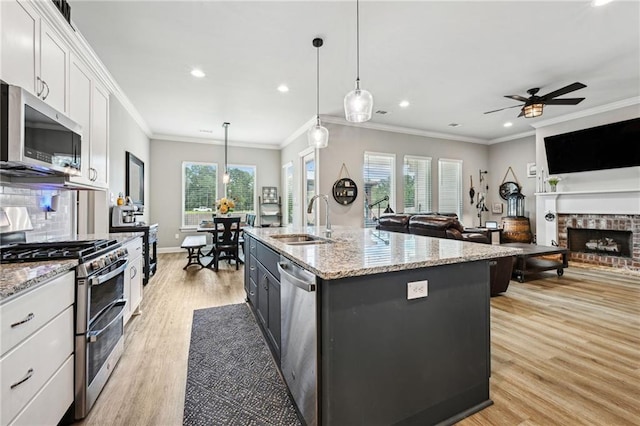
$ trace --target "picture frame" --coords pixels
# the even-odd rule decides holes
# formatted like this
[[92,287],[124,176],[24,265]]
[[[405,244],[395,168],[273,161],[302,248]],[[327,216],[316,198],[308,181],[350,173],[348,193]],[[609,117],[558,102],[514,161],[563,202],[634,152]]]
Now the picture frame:
[[499,203],[493,203],[492,206],[492,213],[495,214],[502,214],[503,212],[503,203],[497,202]]
[[537,171],[536,168],[536,163],[532,162],[533,163],[527,163],[526,169],[526,173],[528,178],[535,178],[536,176]]

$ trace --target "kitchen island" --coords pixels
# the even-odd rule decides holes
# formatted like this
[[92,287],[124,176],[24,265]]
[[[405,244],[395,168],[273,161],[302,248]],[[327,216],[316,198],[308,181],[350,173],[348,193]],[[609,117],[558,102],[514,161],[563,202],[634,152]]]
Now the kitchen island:
[[[315,318],[304,319],[312,322],[312,343],[304,339],[297,344],[301,348],[313,344],[315,363],[312,367],[312,388],[302,394],[314,393],[314,402],[299,400],[292,389],[294,398],[307,423],[327,425],[451,424],[491,404],[489,396],[490,358],[489,323],[489,263],[492,259],[518,254],[518,249],[368,229],[334,228],[330,241],[323,241],[323,228],[245,228],[246,244],[245,289],[277,361],[297,343],[286,342],[297,337],[287,336],[291,323],[300,322],[288,317],[294,311],[279,296],[287,280],[277,263],[291,262],[315,276]],[[310,376],[308,371],[288,371],[282,370],[291,390],[292,382]],[[281,234],[311,236],[315,241],[290,244]],[[310,355],[293,354],[300,359]]]

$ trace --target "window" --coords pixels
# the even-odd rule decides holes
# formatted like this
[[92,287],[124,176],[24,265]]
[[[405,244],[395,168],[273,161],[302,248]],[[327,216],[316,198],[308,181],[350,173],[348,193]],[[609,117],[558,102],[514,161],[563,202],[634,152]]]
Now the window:
[[[364,179],[365,202],[364,211],[364,221],[365,227],[375,227],[380,212],[384,211],[388,207],[393,208],[395,200],[395,154],[365,152],[364,157],[363,175]],[[379,203],[371,208],[368,206]],[[388,196],[388,200],[384,199]]]
[[456,213],[461,220],[462,217],[462,208],[463,204],[462,189],[462,160],[439,159],[438,163],[439,171],[439,193],[438,212],[445,213]]
[[215,204],[217,197],[217,163],[182,162],[183,188],[183,192],[182,227],[196,227],[202,220],[212,220],[212,214],[215,210]]
[[404,176],[404,212],[409,213],[430,212],[432,207],[431,176],[431,157],[405,156],[403,172]]
[[234,213],[254,213],[255,211],[256,188],[255,184],[256,166],[228,165],[228,169],[230,176],[230,181],[226,186],[226,197],[234,199],[235,204]]
[[283,166],[284,170],[285,203],[286,209],[284,217],[285,219],[284,224],[293,224],[293,190],[294,192],[293,183],[293,164],[294,163],[290,162]]

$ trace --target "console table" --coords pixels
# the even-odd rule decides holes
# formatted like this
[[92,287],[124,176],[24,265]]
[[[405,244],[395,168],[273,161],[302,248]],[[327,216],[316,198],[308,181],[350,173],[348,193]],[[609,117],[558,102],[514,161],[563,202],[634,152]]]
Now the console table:
[[[519,282],[524,282],[525,275],[556,269],[558,276],[562,276],[564,272],[564,268],[568,267],[568,249],[554,246],[545,246],[523,243],[505,243],[501,245],[523,249],[522,253],[515,255],[516,261],[511,275],[516,277]],[[561,255],[561,260],[546,259],[542,256],[553,255],[557,255]]]

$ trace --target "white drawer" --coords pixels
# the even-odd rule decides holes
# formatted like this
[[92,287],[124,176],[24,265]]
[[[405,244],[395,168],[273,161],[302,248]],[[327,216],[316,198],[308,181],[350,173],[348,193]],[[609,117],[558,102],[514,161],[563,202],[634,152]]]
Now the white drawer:
[[[0,424],[5,425],[25,406],[74,351],[74,329],[73,306],[70,307],[0,359],[0,394],[1,404]],[[70,386],[71,392],[74,386]]]
[[74,376],[74,356],[72,355],[46,384],[34,398],[25,408],[13,421],[10,426],[56,425],[64,415],[66,411],[73,402]]
[[138,256],[142,256],[142,236],[130,241],[123,246],[128,250],[129,261],[136,259]]
[[35,289],[4,304],[0,305],[0,355],[4,354],[45,324],[66,308],[74,303],[75,295],[75,271],[70,271],[49,281]]

